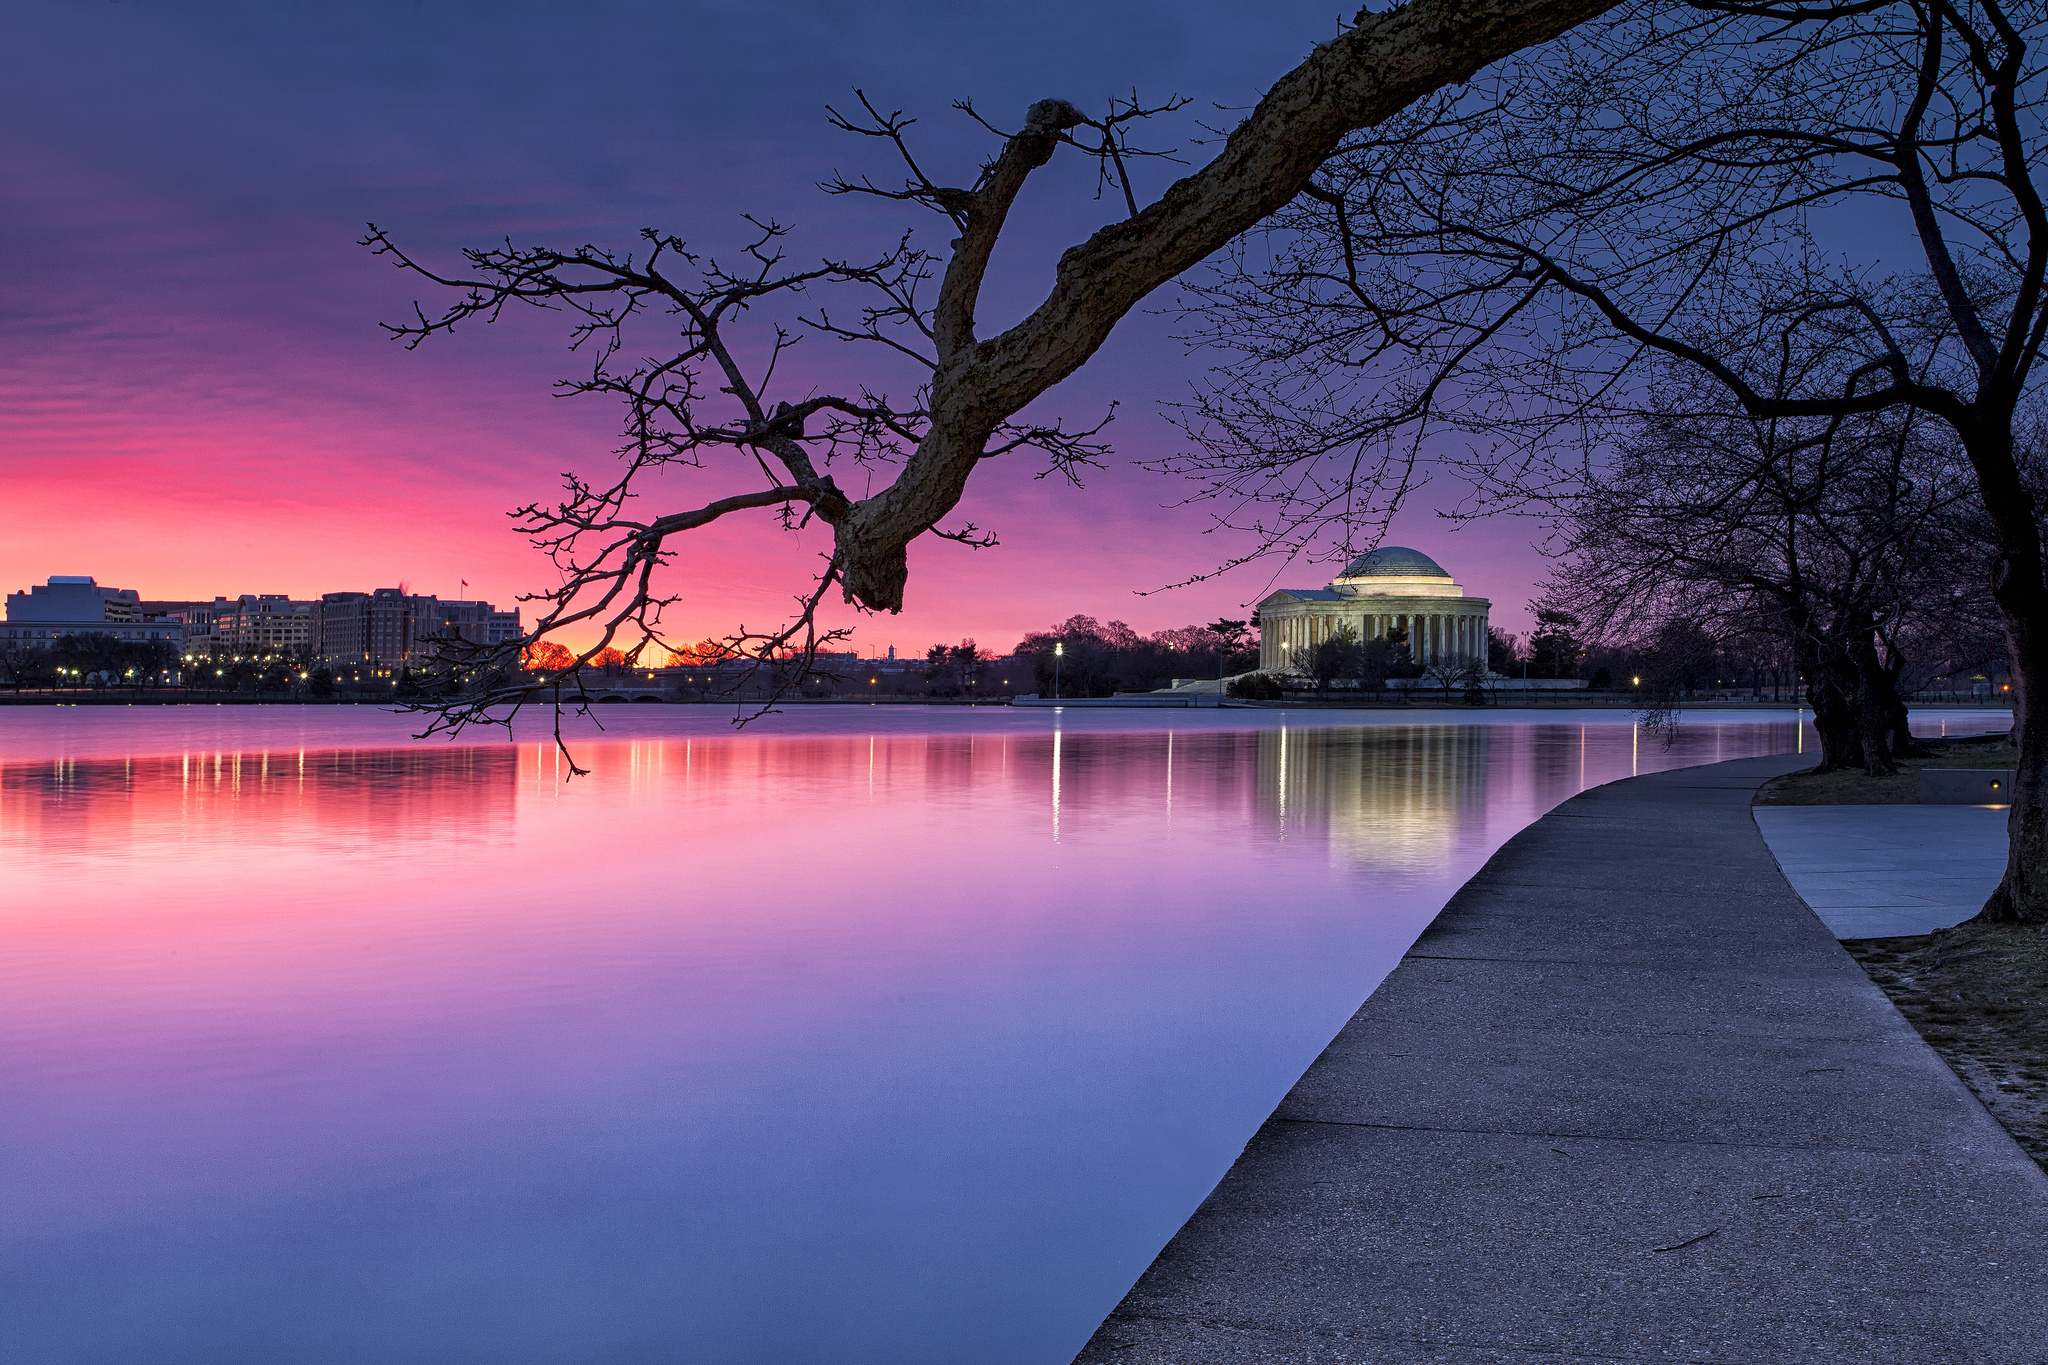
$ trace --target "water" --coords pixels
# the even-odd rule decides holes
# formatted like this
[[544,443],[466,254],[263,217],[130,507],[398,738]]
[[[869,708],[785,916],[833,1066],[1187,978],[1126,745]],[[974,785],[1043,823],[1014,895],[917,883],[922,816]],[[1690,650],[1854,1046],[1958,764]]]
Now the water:
[[[1618,714],[1490,713],[1471,723],[1419,723],[1395,713],[1130,713],[884,708],[799,711],[737,736],[709,709],[622,708],[576,747],[593,775],[567,784],[549,743],[413,743],[402,719],[354,709],[133,708],[0,711],[0,1357],[13,1365],[250,1365],[1065,1362],[1231,1162],[1246,1139],[1459,883],[1514,831],[1577,790],[1636,772],[1789,749],[1803,741],[1786,713],[1720,713],[1686,726],[1668,753]],[[1997,729],[2002,717],[1950,718],[1954,730]]]

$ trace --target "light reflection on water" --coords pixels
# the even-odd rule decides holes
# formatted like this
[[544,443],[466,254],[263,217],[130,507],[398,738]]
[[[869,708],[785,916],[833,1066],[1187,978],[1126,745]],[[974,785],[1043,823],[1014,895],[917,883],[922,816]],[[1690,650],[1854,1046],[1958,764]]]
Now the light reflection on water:
[[8,1362],[904,1362],[1064,1362],[1221,1173],[1259,1122],[1455,887],[1512,832],[1582,787],[1653,769],[1794,748],[1798,727],[1785,714],[1731,714],[1685,728],[1674,751],[1643,742],[1623,716],[1418,725],[1400,717],[1215,713],[1168,718],[949,712],[809,715],[739,737],[667,709],[620,719],[579,753],[595,775],[566,785],[550,745],[406,746],[359,716],[247,717],[194,716],[182,745],[176,717],[0,721],[0,1333]]

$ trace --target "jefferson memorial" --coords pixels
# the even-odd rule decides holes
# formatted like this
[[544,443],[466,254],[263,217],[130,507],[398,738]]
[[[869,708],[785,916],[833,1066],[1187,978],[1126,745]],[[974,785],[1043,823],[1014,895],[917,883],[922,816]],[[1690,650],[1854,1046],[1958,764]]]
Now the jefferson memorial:
[[1256,604],[1255,615],[1261,631],[1260,669],[1287,673],[1296,652],[1322,642],[1348,626],[1360,641],[1369,641],[1405,627],[1413,661],[1422,667],[1461,666],[1477,661],[1484,669],[1488,655],[1488,600],[1468,596],[1446,571],[1424,554],[1404,547],[1383,547],[1353,559],[1324,589],[1279,589]]

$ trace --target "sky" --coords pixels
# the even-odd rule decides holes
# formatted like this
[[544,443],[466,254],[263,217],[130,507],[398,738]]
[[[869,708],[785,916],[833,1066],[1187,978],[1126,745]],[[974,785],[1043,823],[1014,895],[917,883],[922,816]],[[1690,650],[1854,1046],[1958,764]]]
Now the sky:
[[[919,154],[939,178],[965,184],[993,142],[949,107],[963,97],[1001,123],[1048,95],[1100,109],[1111,95],[1191,96],[1190,114],[1221,125],[1336,29],[1337,11],[1303,3],[737,3],[732,0],[311,4],[15,0],[0,72],[0,235],[9,265],[0,296],[0,585],[14,591],[57,574],[87,574],[155,600],[392,587],[510,604],[552,576],[504,514],[556,491],[562,472],[608,473],[618,413],[601,398],[555,398],[551,383],[578,371],[560,315],[531,313],[405,351],[378,328],[433,297],[355,244],[372,220],[431,262],[453,268],[459,247],[493,242],[626,244],[645,225],[727,253],[743,240],[746,213],[789,224],[793,259],[861,254],[913,227],[942,250],[941,224],[904,205],[821,195],[815,184],[834,172],[892,174],[877,145],[830,129],[825,110],[863,88],[876,103],[918,115]],[[1091,422],[1117,400],[1116,460],[1075,489],[1024,458],[984,464],[957,514],[997,534],[993,550],[922,540],[900,616],[832,612],[864,654],[972,637],[995,650],[1076,612],[1149,630],[1238,616],[1274,586],[1320,586],[1332,565],[1266,562],[1187,589],[1142,595],[1212,567],[1248,545],[1209,530],[1214,508],[1183,505],[1191,485],[1136,467],[1179,448],[1161,410],[1214,362],[1178,343],[1164,293],[1033,411]],[[779,620],[828,542],[815,530],[793,538],[762,516],[686,536],[669,584],[671,637],[696,638]],[[1546,569],[1529,520],[1444,521],[1461,490],[1442,481],[1422,491],[1387,539],[1429,552],[1514,631]],[[1069,155],[1034,178],[1004,240],[980,321],[985,336],[1030,309],[1061,251],[1122,210],[1096,198],[1092,165]],[[902,375],[864,352],[811,342],[790,359],[795,384],[818,391]],[[1139,173],[1141,200],[1156,196],[1180,169],[1158,164]],[[662,486],[681,508],[701,501],[679,477]],[[1161,133],[1178,143],[1201,130],[1184,122]]]

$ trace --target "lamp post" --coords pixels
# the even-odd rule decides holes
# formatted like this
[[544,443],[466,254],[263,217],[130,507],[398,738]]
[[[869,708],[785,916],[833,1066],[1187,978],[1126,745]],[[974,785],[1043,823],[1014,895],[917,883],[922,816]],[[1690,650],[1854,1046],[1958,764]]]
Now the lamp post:
[[1054,651],[1055,659],[1055,700],[1060,698],[1060,677],[1061,663],[1063,656],[1063,642],[1056,642]]

